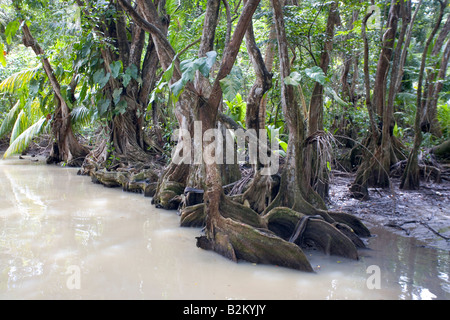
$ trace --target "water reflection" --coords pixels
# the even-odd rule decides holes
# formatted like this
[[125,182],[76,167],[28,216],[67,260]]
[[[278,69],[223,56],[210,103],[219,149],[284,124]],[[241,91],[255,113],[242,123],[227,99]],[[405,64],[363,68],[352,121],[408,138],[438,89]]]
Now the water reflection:
[[399,287],[400,291],[398,295],[399,299],[446,299],[450,298],[450,285],[449,281],[450,265],[450,253],[446,251],[426,247],[425,244],[412,238],[408,238],[396,235],[378,227],[373,227],[372,232],[378,236],[370,240],[370,246],[373,250],[367,260],[367,262],[380,264],[382,271],[385,275],[384,280],[386,286],[390,283],[397,283]]
[[[404,238],[371,225],[372,232],[378,236],[369,239],[370,250],[362,250],[360,261],[349,261],[336,257],[327,257],[315,252],[306,253],[317,273],[311,274],[270,266],[255,265],[248,263],[235,264],[216,254],[199,249],[195,245],[195,238],[201,230],[178,227],[179,219],[174,212],[155,209],[148,198],[92,184],[88,178],[77,176],[74,169],[24,163],[17,160],[0,162],[0,240],[0,298],[19,299],[253,299],[450,299],[449,252],[430,249],[410,238]],[[67,269],[75,264],[81,272],[80,290],[70,290],[67,286]],[[367,285],[369,265],[379,265],[381,277],[381,288],[370,290]]]

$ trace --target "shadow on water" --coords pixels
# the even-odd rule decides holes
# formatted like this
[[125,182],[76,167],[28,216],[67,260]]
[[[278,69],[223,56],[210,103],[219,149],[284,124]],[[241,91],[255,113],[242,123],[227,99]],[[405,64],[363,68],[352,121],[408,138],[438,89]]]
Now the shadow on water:
[[[200,229],[179,228],[179,218],[174,212],[157,209],[150,204],[150,199],[137,194],[125,193],[118,189],[111,189],[91,183],[89,178],[76,175],[76,170],[16,160],[0,161],[0,299],[286,299],[450,299],[450,252],[427,247],[413,238],[402,237],[376,225],[369,226],[375,236],[367,240],[370,249],[361,251],[360,261],[350,261],[313,252],[306,252],[316,272],[312,274],[270,266],[231,262],[216,254],[196,248],[195,239]],[[375,288],[369,284],[373,279],[370,266],[376,266],[375,270],[379,272],[379,282]]]

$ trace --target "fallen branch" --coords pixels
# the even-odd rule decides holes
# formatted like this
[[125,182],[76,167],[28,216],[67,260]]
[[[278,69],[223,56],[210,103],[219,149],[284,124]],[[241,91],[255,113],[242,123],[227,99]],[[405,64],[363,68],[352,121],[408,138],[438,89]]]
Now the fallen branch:
[[450,237],[447,237],[443,235],[430,226],[425,222],[418,220],[408,220],[410,221],[406,221],[400,224],[394,223],[395,222],[390,222],[384,225],[386,226],[399,229],[406,232],[407,235],[411,234],[409,230],[402,227],[403,225],[413,223],[418,223],[422,225],[428,229],[436,235],[448,241],[450,240]]

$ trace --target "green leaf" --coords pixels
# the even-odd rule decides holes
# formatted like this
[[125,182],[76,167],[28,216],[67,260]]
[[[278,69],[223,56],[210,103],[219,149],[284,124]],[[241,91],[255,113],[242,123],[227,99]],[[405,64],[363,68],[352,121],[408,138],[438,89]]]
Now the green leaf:
[[138,73],[138,69],[136,65],[132,64],[126,69],[125,74],[130,76],[132,79],[137,80],[138,80],[139,76]]
[[4,54],[4,50],[3,43],[0,43],[0,63],[4,66],[2,67],[6,67],[6,60]]
[[[164,72],[162,77],[160,81],[163,82],[169,82],[173,75],[174,67],[174,61],[172,61],[172,62],[165,72]],[[175,60],[177,57],[174,58],[174,59]]]
[[12,41],[12,37],[15,35],[18,30],[20,26],[20,24],[19,20],[15,20],[10,22],[9,22],[5,30],[6,41],[8,45],[10,45]]
[[211,69],[215,62],[216,61],[217,53],[216,51],[211,51],[206,53],[206,57],[204,57],[197,59],[197,64],[199,65],[199,69],[198,69],[202,74],[203,76],[208,77]]
[[231,101],[235,98],[238,93],[238,92],[241,87],[241,81],[235,77],[230,75],[219,81],[223,92],[224,99]]
[[124,100],[121,101],[117,104],[115,109],[114,111],[117,115],[117,113],[122,114],[124,114],[126,112],[127,106],[127,102]]
[[129,83],[131,80],[131,76],[127,74],[122,74],[123,83],[124,87],[127,87]]
[[284,79],[284,83],[287,85],[291,85],[296,86],[300,85],[301,81],[301,74],[295,71],[289,75],[289,76]]
[[124,88],[116,88],[114,91],[112,97],[113,95],[113,100],[115,105],[117,105],[120,101],[121,96],[123,89]]
[[90,125],[92,121],[93,115],[92,109],[89,108],[83,105],[80,105],[75,108],[70,112],[71,118],[72,123],[84,126],[88,126]]
[[174,83],[175,84],[170,85],[170,89],[174,96],[177,97],[179,96],[184,87],[187,82],[188,81],[184,82],[182,77],[181,79]]
[[223,93],[224,99],[230,101],[234,100],[234,99],[237,95],[237,94],[242,87],[242,83],[243,77],[241,69],[237,67],[233,67],[231,71],[228,76],[221,80],[220,79],[220,83]]
[[187,83],[193,80],[195,76],[195,72],[197,71],[201,72],[203,76],[208,77],[212,66],[214,65],[217,54],[215,51],[206,52],[206,56],[196,59],[191,59],[183,60],[180,64],[180,68],[182,73],[181,78],[176,82],[169,87],[175,97],[178,97]]
[[12,130],[10,139],[10,143],[11,143],[27,128],[27,124],[28,120],[24,110],[21,110],[17,117]]
[[98,113],[100,117],[104,115],[108,110],[109,106],[111,102],[111,100],[107,99],[103,99],[99,101],[97,106],[98,110]]
[[7,158],[13,154],[19,153],[26,149],[34,137],[41,133],[44,127],[43,125],[46,121],[46,117],[41,117],[37,122],[29,127],[25,130],[16,138],[12,141],[10,145],[3,155],[3,158]]
[[99,85],[99,88],[102,89],[106,84],[109,80],[110,76],[110,73],[106,73],[105,75],[105,72],[102,68],[94,73],[93,78],[94,83]]
[[1,138],[7,134],[10,133],[14,125],[14,123],[20,110],[19,105],[20,105],[20,101],[18,101],[11,109],[4,118],[0,128],[0,138]]
[[5,92],[14,93],[23,88],[27,86],[31,79],[35,77],[38,73],[42,67],[40,64],[39,66],[29,69],[24,70],[16,73],[3,80],[0,84],[0,91]]
[[83,85],[79,95],[79,101],[84,101],[85,98],[87,93],[88,87],[87,83],[85,82]]
[[393,135],[398,138],[399,136],[399,129],[397,123],[396,121],[393,129]]
[[288,144],[280,139],[278,138],[277,137],[279,144],[285,153],[286,151],[287,153],[287,150]]
[[314,67],[306,69],[304,69],[304,71],[305,75],[309,77],[311,79],[321,84],[321,85],[325,85],[326,80],[326,76],[321,68],[317,66],[314,66]]
[[122,63],[119,59],[119,61],[115,61],[110,64],[111,74],[112,77],[116,79],[118,76],[122,68]]

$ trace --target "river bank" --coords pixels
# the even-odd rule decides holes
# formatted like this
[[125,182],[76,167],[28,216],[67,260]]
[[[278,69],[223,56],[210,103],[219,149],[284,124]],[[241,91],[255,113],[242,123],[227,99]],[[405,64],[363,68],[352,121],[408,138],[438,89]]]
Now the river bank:
[[364,223],[382,226],[397,234],[414,238],[423,242],[423,245],[450,251],[450,181],[443,179],[439,184],[432,181],[422,181],[420,190],[403,190],[399,189],[400,180],[396,178],[391,178],[392,184],[390,189],[374,188],[369,188],[370,199],[361,201],[351,197],[349,193],[349,186],[355,177],[351,174],[340,172],[335,172],[330,187],[330,198],[328,202],[330,209],[339,210],[350,213],[362,219]]
[[[386,228],[388,232],[393,232],[402,236],[412,237],[423,242],[424,246],[450,251],[450,180],[443,178],[438,184],[432,180],[421,182],[420,190],[399,190],[399,178],[391,178],[392,184],[390,189],[374,188],[369,188],[370,200],[359,200],[351,197],[349,187],[354,178],[354,174],[341,171],[333,171],[330,186],[329,198],[327,202],[329,209],[343,211],[355,215],[365,223]],[[44,161],[49,151],[48,144],[45,139],[34,145],[28,152],[17,157],[23,161]],[[449,173],[450,167],[444,166],[444,171]]]

